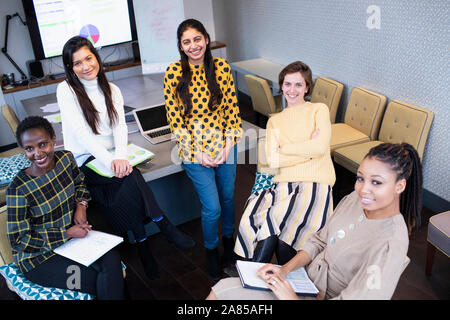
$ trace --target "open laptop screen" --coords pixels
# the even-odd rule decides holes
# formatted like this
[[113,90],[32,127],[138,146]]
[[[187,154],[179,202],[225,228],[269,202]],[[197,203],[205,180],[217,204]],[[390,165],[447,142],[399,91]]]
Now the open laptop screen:
[[165,105],[157,106],[140,110],[135,110],[137,116],[143,131],[146,131],[160,128],[168,125],[166,116],[166,112]]

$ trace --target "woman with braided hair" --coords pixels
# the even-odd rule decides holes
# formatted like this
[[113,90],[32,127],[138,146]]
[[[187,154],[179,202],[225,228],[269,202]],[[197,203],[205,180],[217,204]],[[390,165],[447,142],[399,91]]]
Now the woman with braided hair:
[[285,278],[288,273],[301,267],[305,267],[309,276],[319,290],[319,298],[326,299],[391,299],[405,264],[409,241],[408,236],[413,229],[420,226],[421,218],[422,168],[417,151],[407,143],[397,144],[383,143],[371,149],[360,165],[356,175],[355,191],[343,198],[323,228],[311,236],[290,261],[280,267],[268,263],[258,271],[258,275],[263,279],[271,290],[270,292],[242,288],[238,278],[224,279],[214,286],[208,299],[277,299],[299,299]]

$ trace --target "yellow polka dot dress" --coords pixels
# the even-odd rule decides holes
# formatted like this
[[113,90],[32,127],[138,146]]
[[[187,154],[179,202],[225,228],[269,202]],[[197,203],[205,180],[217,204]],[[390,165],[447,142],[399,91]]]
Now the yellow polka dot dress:
[[227,138],[232,138],[233,144],[242,136],[242,123],[230,65],[223,58],[213,57],[216,69],[216,80],[223,95],[220,105],[213,112],[208,109],[210,94],[203,65],[193,65],[189,63],[192,73],[189,89],[192,105],[191,111],[187,116],[181,99],[175,90],[182,75],[181,61],[173,62],[166,70],[164,81],[164,94],[168,123],[177,140],[178,154],[183,161],[195,162],[195,154],[202,152],[206,153],[213,157],[217,156],[218,152],[223,149]]

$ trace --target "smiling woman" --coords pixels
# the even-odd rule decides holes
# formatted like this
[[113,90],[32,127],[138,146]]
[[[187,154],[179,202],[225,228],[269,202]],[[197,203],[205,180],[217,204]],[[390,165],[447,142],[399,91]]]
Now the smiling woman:
[[405,143],[399,144],[384,143],[371,149],[359,167],[357,180],[355,184],[355,191],[343,198],[323,228],[310,236],[291,260],[281,266],[267,264],[258,270],[258,275],[265,281],[271,292],[258,291],[243,288],[238,278],[229,278],[222,280],[213,287],[208,299],[279,299],[299,299],[285,278],[290,272],[304,266],[309,276],[319,290],[319,299],[348,299],[352,300],[373,299],[390,299],[394,293],[397,283],[404,268],[409,241],[407,232],[420,225],[422,180],[422,172],[420,159],[416,150],[410,145]]
[[64,257],[55,254],[53,250],[63,244],[70,238],[83,238],[91,229],[86,216],[87,203],[91,198],[84,181],[84,175],[80,171],[72,154],[68,151],[54,151],[55,133],[50,123],[42,117],[27,117],[18,125],[16,133],[17,141],[23,148],[32,165],[18,173],[8,187],[6,199],[8,214],[7,219],[7,232],[13,252],[14,262],[27,279],[41,286],[67,289],[67,271],[69,266],[79,267],[81,280],[78,287],[70,289],[95,295],[99,299],[123,299],[123,281],[120,258],[116,251],[110,251],[89,267],[84,266]]

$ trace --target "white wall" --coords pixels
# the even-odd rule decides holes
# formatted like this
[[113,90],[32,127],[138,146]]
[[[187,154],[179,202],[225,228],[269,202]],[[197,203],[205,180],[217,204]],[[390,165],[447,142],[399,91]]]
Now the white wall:
[[215,29],[215,25],[214,21],[212,0],[183,0],[184,5],[185,19],[191,18],[199,20],[205,27],[210,36],[212,42],[217,40],[220,41],[220,39],[216,38]]

